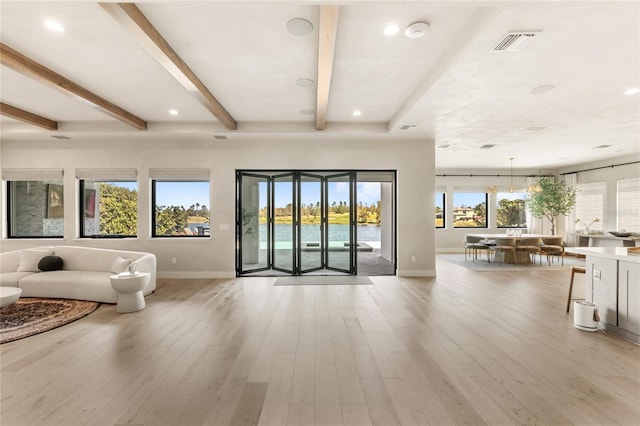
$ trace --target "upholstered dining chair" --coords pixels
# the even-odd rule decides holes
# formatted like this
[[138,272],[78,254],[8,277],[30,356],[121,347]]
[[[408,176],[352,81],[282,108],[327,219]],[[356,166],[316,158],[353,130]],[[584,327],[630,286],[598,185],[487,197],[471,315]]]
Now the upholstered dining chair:
[[541,267],[542,252],[541,247],[543,244],[542,238],[538,237],[527,237],[521,239],[518,243],[516,247],[516,251],[526,251],[530,259],[530,263],[535,264],[535,255],[537,254],[539,258],[539,264]]
[[562,266],[564,263],[564,237],[552,236],[554,237],[542,237],[541,251],[546,254],[547,258],[547,263],[550,265],[553,259],[553,256],[557,256],[561,262]]
[[489,250],[494,251],[497,256],[497,252],[502,254],[500,264],[502,265],[506,259],[509,254],[512,262],[516,261],[515,260],[516,239],[507,237],[496,237],[495,240],[495,245],[489,247]]
[[465,262],[467,259],[467,253],[470,253],[474,263],[477,258],[478,251],[483,250],[487,250],[487,256],[489,256],[488,247],[487,243],[482,243],[482,237],[465,236]]

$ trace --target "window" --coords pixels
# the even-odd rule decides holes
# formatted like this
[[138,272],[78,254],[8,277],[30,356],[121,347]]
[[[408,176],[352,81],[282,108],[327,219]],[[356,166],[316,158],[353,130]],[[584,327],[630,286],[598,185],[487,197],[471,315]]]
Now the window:
[[617,186],[618,207],[617,228],[619,231],[636,232],[640,232],[640,178],[618,179]]
[[453,200],[453,210],[454,228],[487,228],[487,193],[455,192]]
[[209,187],[209,181],[168,181],[152,180],[152,193],[154,210],[153,217],[153,237],[206,237],[210,235]]
[[602,231],[604,227],[606,191],[606,182],[595,182],[597,183],[579,184],[577,185],[575,209],[576,213],[576,229],[579,230],[581,224],[585,231]]
[[137,233],[137,215],[138,197],[136,181],[94,180],[80,179],[80,205],[82,218],[80,232],[80,237],[135,237]]
[[526,228],[526,216],[525,205],[526,193],[508,193],[498,193],[496,199],[497,203],[496,212],[497,228]]
[[445,192],[435,192],[435,228],[445,228]]
[[7,182],[8,212],[8,238],[64,237],[64,193],[62,180],[16,180]]

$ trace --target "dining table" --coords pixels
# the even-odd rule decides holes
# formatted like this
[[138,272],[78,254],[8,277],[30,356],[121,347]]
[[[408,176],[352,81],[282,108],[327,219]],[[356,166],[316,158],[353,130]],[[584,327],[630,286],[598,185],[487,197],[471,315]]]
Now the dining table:
[[[508,233],[474,233],[470,234],[466,234],[466,237],[480,238],[479,243],[484,243],[489,246],[495,245],[495,238],[515,238],[516,244],[524,238],[536,238],[553,237],[552,235],[544,234],[528,234],[511,235]],[[529,254],[525,251],[516,251],[512,258],[514,260],[510,263],[523,264],[530,264],[531,260]],[[504,254],[496,252],[496,256],[500,256]]]

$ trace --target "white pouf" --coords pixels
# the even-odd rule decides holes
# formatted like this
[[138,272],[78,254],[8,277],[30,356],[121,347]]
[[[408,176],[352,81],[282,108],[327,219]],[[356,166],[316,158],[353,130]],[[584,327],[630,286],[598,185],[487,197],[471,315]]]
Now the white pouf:
[[142,291],[150,280],[150,273],[146,272],[140,272],[135,274],[125,273],[110,276],[111,285],[116,292],[118,292],[118,297],[116,310],[120,313],[128,313],[138,311],[145,308],[145,303],[144,296]]

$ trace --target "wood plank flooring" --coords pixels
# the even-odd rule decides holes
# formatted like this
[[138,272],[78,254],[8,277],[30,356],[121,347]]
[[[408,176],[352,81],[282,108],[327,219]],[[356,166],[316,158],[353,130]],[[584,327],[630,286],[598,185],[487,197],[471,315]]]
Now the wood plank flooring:
[[117,314],[114,305],[102,305],[95,313],[70,325],[0,347],[0,425],[330,425],[506,425],[513,424],[584,425],[640,425],[640,347],[612,335],[575,330],[572,315],[564,313],[570,271],[474,272],[439,259],[437,279],[371,277],[374,286],[273,286],[275,278],[250,278],[219,280],[159,280],[156,293],[147,298],[147,309],[131,314]]

